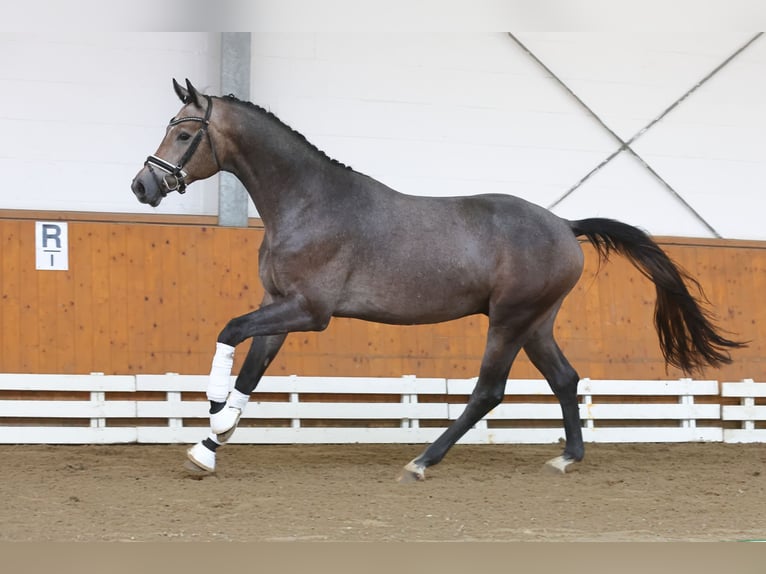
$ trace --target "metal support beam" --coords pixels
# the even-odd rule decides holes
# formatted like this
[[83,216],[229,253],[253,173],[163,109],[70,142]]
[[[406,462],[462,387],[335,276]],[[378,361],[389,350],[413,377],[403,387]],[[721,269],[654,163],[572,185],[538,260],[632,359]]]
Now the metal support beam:
[[[251,33],[225,32],[221,34],[221,94],[232,94],[241,99],[250,100]],[[226,172],[221,172],[219,182],[219,201],[218,222],[219,226],[244,227],[248,226],[248,196],[243,184],[233,175]]]

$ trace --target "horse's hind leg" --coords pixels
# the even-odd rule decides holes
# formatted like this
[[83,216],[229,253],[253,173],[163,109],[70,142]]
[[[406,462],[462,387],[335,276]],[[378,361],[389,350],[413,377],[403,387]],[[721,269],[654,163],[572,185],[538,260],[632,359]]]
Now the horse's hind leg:
[[584,455],[584,448],[577,396],[578,374],[568,361],[554,339],[553,334],[553,324],[556,312],[536,331],[524,345],[524,349],[530,360],[546,379],[559,402],[561,406],[564,424],[566,442],[563,454],[547,462],[547,468],[564,473],[570,465],[583,459]]
[[478,381],[464,411],[437,440],[427,447],[423,453],[405,466],[399,478],[400,483],[425,479],[425,469],[440,462],[452,446],[483,417],[503,400],[507,377],[514,359],[521,347],[517,330],[509,328],[504,325],[490,327],[487,343]]
[[[215,468],[215,458],[216,450],[230,439],[235,430],[241,414],[245,407],[251,393],[255,388],[269,365],[278,352],[286,338],[285,334],[271,336],[253,337],[250,349],[236,380],[235,387],[224,404],[222,402],[217,411],[211,414],[211,432],[207,437],[187,450],[187,456],[189,460],[186,465],[187,470],[197,472],[212,472]],[[217,429],[212,429],[213,416],[218,416]]]

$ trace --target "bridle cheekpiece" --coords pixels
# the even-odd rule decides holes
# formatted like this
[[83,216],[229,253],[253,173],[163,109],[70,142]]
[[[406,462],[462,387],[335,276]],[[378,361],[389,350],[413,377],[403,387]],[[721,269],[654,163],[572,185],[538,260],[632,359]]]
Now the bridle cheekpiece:
[[[205,95],[208,105],[204,117],[192,116],[171,119],[168,125],[170,127],[186,122],[198,122],[202,124],[183,155],[176,165],[155,155],[148,156],[144,164],[157,181],[161,193],[164,198],[168,193],[176,191],[180,194],[184,194],[187,186],[185,179],[188,175],[183,169],[196,151],[202,139],[206,134],[216,165],[220,168],[213,143],[208,130],[210,124],[209,120],[212,112],[212,97]],[[160,179],[153,168],[160,170],[166,174]]]

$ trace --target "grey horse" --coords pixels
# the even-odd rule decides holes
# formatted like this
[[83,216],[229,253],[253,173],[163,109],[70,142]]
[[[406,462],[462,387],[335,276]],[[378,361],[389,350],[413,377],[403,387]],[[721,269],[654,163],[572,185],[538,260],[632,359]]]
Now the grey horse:
[[577,237],[584,236],[606,260],[612,251],[627,257],[656,287],[655,324],[665,362],[687,372],[731,362],[729,351],[745,344],[725,338],[687,286],[699,287],[696,281],[676,266],[646,233],[628,224],[600,217],[571,222],[520,198],[500,194],[439,198],[405,195],[328,157],[271,113],[230,96],[213,97],[199,93],[187,79],[185,88],[173,80],[174,90],[184,105],[172,120],[156,153],[149,157],[131,184],[138,201],[156,207],[170,191],[184,192],[188,184],[223,171],[231,172],[244,184],[262,219],[266,233],[260,249],[259,274],[266,294],[260,308],[230,320],[218,336],[218,344],[229,353],[223,362],[214,360],[210,379],[228,380],[234,347],[251,337],[252,343],[232,392],[239,400],[211,394],[211,435],[188,451],[194,468],[214,470],[215,452],[233,433],[245,404],[290,331],[323,331],[334,316],[400,325],[437,323],[477,313],[488,316],[487,341],[476,386],[463,413],[424,451],[404,467],[400,480],[423,480],[426,468],[438,463],[462,436],[503,399],[507,376],[521,348],[545,378],[561,405],[566,441],[563,453],[548,463],[562,472],[585,455],[577,398],[578,375],[554,339],[554,322],[563,301],[582,275],[584,255]]

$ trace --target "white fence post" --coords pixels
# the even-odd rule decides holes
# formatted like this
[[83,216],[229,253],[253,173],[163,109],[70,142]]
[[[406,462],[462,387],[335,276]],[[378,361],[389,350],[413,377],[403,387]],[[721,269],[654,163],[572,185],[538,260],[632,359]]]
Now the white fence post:
[[[751,396],[745,396],[747,397],[742,397],[740,402],[743,407],[755,407],[755,397]],[[751,431],[755,430],[755,421],[752,419],[743,420],[741,425],[742,429],[747,431]],[[753,384],[753,379],[746,379],[742,382],[749,383]]]
[[[585,428],[590,429],[594,429],[594,420],[591,414],[591,408],[593,404],[593,395],[588,392],[590,380],[589,378],[584,378],[580,380],[580,383],[584,383],[583,387],[586,392],[583,396],[583,400],[582,404],[585,408],[587,415],[585,419]],[[579,388],[579,382],[578,385]]]
[[[412,387],[410,392],[406,392],[401,395],[401,402],[404,404],[413,405],[418,403],[418,397],[415,391],[416,377],[415,375],[404,375],[402,378],[409,383],[407,387]],[[414,419],[407,417],[401,419],[400,428],[419,428],[419,419]]]
[[[106,400],[106,394],[102,391],[94,391],[90,393],[90,401],[96,405],[103,406]],[[90,418],[90,428],[106,428],[106,418]],[[91,372],[90,376],[104,376],[104,372]]]
[[[684,394],[679,397],[679,404],[690,406],[694,405],[694,399],[693,395],[689,394]],[[680,426],[683,428],[687,428],[691,429],[696,428],[696,419],[682,419]],[[692,379],[688,378],[682,378],[680,382],[691,384]]]
[[[297,387],[297,376],[293,374],[294,375],[290,375],[290,385],[291,391],[289,395],[289,403],[297,405],[299,402],[299,393],[296,391]],[[291,418],[291,428],[296,429],[301,428],[301,422],[300,418]]]
[[[182,402],[182,391],[169,391],[166,392],[166,399],[169,404],[173,406],[178,405],[178,410],[181,410],[180,406]],[[174,429],[181,429],[183,426],[183,418],[172,417],[168,419],[168,427]],[[180,373],[168,372],[164,374],[168,377],[177,377]]]

